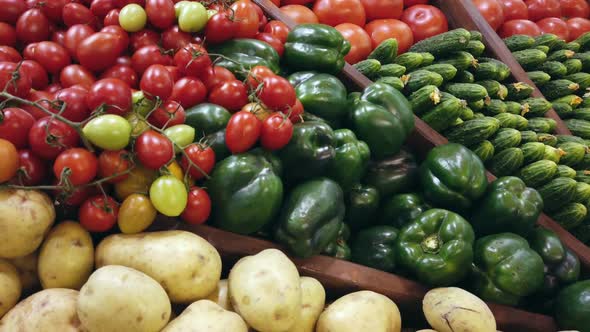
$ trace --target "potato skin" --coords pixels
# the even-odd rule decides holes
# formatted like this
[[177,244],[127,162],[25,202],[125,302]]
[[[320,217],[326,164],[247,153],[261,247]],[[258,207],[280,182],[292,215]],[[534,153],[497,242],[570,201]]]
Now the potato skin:
[[319,317],[316,328],[316,332],[356,332],[360,331],[383,332],[401,332],[401,320],[400,313],[395,303],[388,298],[380,294],[370,291],[359,291],[344,296],[332,303]]
[[226,310],[230,311],[234,311],[229,298],[228,281],[227,279],[223,279],[218,282],[217,286],[212,293],[208,295],[206,299],[211,301],[217,304]]
[[248,332],[248,327],[242,318],[237,314],[233,312],[225,310],[220,306],[213,302],[208,300],[200,300],[192,304],[185,309],[182,314],[168,324],[161,332],[191,332],[196,331],[219,332]]
[[22,287],[17,269],[8,261],[0,258],[0,318],[16,305],[21,295]]
[[192,233],[184,231],[164,231],[160,232],[131,234],[118,234],[107,237],[97,246],[95,258],[97,267],[108,265],[120,265],[130,267],[145,273],[160,283],[167,293],[171,301],[175,303],[191,303],[197,300],[205,298],[214,291],[221,277],[221,259],[219,254],[213,246],[204,239]]
[[313,332],[317,321],[324,308],[326,295],[323,287],[319,281],[310,277],[300,277],[301,293],[301,313],[294,326],[289,329],[288,332]]
[[83,325],[88,332],[158,332],[168,323],[171,312],[171,304],[163,288],[154,280],[142,272],[124,266],[110,265],[98,269],[90,277],[87,282],[81,289],[77,304],[77,310],[78,316]]
[[29,295],[40,286],[40,282],[38,276],[37,270],[38,260],[38,251],[36,251],[26,256],[9,259],[8,260],[17,270],[22,287],[23,295]]
[[423,310],[429,324],[438,332],[468,332],[472,331],[485,332],[496,332],[496,324],[494,316],[488,306],[478,297],[460,288],[454,287],[448,287],[446,288],[438,288],[430,290],[425,296],[423,300]]
[[242,316],[249,326],[260,332],[284,332],[293,326],[299,317],[301,309],[301,290],[298,271],[295,266],[284,253],[275,249],[267,249],[253,256],[244,257],[237,262],[230,272],[228,280],[230,298],[232,305],[236,312]]
[[54,227],[49,233],[41,247],[38,264],[38,271],[41,283],[44,288],[69,288],[79,290],[86,281],[92,272],[94,265],[94,249],[91,236],[79,223],[71,221],[65,221]]
[[52,202],[46,194],[36,190],[4,189],[0,191],[0,258],[14,258],[28,255],[35,251],[40,245],[47,232],[55,220],[55,210]]
[[13,332],[17,331],[38,332],[58,331],[61,332],[81,332],[82,328],[76,312],[76,304],[79,292],[75,290],[67,289],[54,288],[41,291],[32,295],[19,303],[0,320],[0,332]]

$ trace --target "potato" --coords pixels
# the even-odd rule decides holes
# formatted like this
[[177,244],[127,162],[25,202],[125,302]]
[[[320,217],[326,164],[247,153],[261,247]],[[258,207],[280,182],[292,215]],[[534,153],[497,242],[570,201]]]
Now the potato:
[[356,332],[360,331],[383,332],[401,332],[401,319],[399,310],[395,303],[388,298],[380,294],[370,291],[360,291],[343,296],[331,304],[319,317],[316,328],[316,332]]
[[189,332],[196,331],[219,332],[224,332],[228,331],[235,332],[247,332],[248,328],[243,319],[237,314],[233,312],[225,310],[214,302],[207,300],[200,300],[192,304],[185,309],[179,317],[170,322],[162,332]]
[[41,283],[44,288],[69,288],[79,290],[86,281],[92,272],[94,265],[94,249],[91,236],[79,223],[71,221],[66,221],[59,224],[50,231],[40,250],[38,265],[38,271]]
[[244,257],[236,263],[230,272],[228,280],[230,299],[234,310],[243,317],[249,326],[260,332],[284,332],[293,326],[299,317],[301,309],[301,290],[298,270],[285,254],[275,249],[267,249],[253,256]]
[[17,270],[19,277],[22,286],[23,294],[30,294],[40,286],[40,282],[38,276],[37,270],[38,256],[38,251],[36,251],[26,256],[9,259],[8,260]]
[[460,288],[452,287],[446,288],[438,288],[430,290],[425,296],[423,300],[423,311],[428,322],[433,328],[439,332],[466,332],[470,331],[487,332],[496,332],[496,326],[495,318],[487,305],[480,299],[476,296]]
[[53,204],[49,197],[40,191],[30,190],[5,189],[0,191],[0,258],[11,258],[25,256],[35,251],[40,245],[45,235],[55,220],[55,212]]
[[144,273],[127,267],[115,265],[110,265],[98,269],[90,276],[86,284],[81,288],[77,306],[78,317],[88,332],[158,332],[168,323],[171,312],[171,305],[164,289],[154,280]]
[[218,282],[216,289],[205,299],[212,301],[220,306],[225,310],[234,311],[229,298],[228,287],[228,279],[223,279]]
[[317,321],[324,308],[326,295],[323,287],[320,282],[313,278],[309,277],[300,277],[301,293],[301,313],[294,326],[287,331],[292,332],[313,332]]
[[206,297],[215,290],[221,276],[221,257],[214,247],[205,240],[197,235],[184,231],[163,231],[161,232],[111,235],[103,240],[96,249],[96,267],[108,265],[121,265],[133,268],[145,273],[160,283],[173,303],[190,303]]
[[0,332],[13,332],[17,331],[36,332],[51,332],[55,331],[64,332],[81,332],[82,328],[76,312],[76,304],[78,297],[78,291],[69,289],[54,288],[41,291],[32,295],[19,303],[0,320]]
[[0,318],[7,312],[15,306],[21,295],[22,287],[17,270],[11,263],[4,259],[0,259]]

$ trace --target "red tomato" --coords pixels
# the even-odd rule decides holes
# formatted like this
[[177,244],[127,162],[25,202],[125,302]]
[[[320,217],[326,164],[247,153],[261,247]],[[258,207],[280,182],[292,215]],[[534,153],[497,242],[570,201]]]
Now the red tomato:
[[284,51],[284,46],[283,44],[278,38],[271,34],[262,32],[257,34],[256,37],[257,40],[264,41],[275,49],[281,58]]
[[517,34],[523,34],[531,36],[537,36],[542,33],[539,27],[533,22],[529,20],[512,20],[504,23],[498,31],[499,37],[505,38]]
[[294,23],[298,24],[311,23],[319,23],[319,19],[313,11],[307,7],[300,5],[288,5],[280,8],[281,12],[291,19]]
[[254,114],[246,111],[240,111],[232,115],[226,127],[225,139],[227,148],[233,153],[240,153],[245,152],[254,146],[261,133],[262,123]]
[[118,57],[116,61],[116,64],[119,65],[132,66],[132,61],[130,56],[123,55],[119,57]]
[[176,101],[184,108],[188,108],[196,105],[201,103],[205,101],[207,96],[207,90],[205,86],[202,81],[196,78],[192,77],[184,77],[175,82],[170,100]]
[[220,43],[227,40],[232,39],[236,32],[237,25],[235,21],[231,19],[231,14],[224,12],[219,12],[212,16],[207,22],[205,30],[205,35],[207,42],[214,43]]
[[181,31],[178,25],[174,25],[162,32],[161,39],[162,37],[162,47],[167,50],[177,50],[192,42],[191,41],[191,36],[189,33]]
[[370,37],[365,30],[358,26],[350,23],[343,23],[335,27],[343,36],[343,37],[349,41],[351,45],[351,49],[347,55],[346,54],[345,59],[349,64],[354,64],[362,60],[366,59],[372,50],[372,41]]
[[80,138],[76,130],[64,123],[56,119],[52,119],[49,117],[45,117],[38,120],[31,128],[28,134],[29,144],[33,153],[42,158],[50,160],[53,159],[66,149],[78,146]]
[[404,7],[409,7],[420,4],[428,4],[429,0],[404,0]]
[[66,31],[62,30],[56,30],[58,31],[53,31],[51,35],[51,41],[63,46],[65,45],[64,43]]
[[170,73],[173,79],[173,82],[175,82],[181,78],[182,76],[182,74],[180,70],[177,66],[165,66],[165,67]]
[[35,0],[36,4],[34,5],[41,9],[48,19],[57,24],[62,23],[62,12],[64,7],[69,1],[65,0],[41,1]]
[[279,21],[274,20],[269,22],[268,22],[264,28],[263,32],[272,34],[273,35],[279,39],[283,44],[286,43],[287,37],[289,33],[289,29],[284,23]]
[[174,58],[174,62],[179,69],[187,76],[200,76],[207,68],[211,66],[212,62],[208,54],[206,49],[200,45],[196,44],[189,44],[184,47],[180,49],[175,53]]
[[50,73],[55,74],[59,73],[62,69],[71,63],[71,60],[67,50],[62,46],[54,42],[46,41],[42,41],[37,44],[34,55],[33,60],[36,60],[40,64]]
[[273,76],[264,77],[262,81],[263,85],[257,94],[260,101],[269,108],[273,110],[280,110],[295,104],[296,98],[295,90],[288,80],[278,75],[271,75]]
[[132,67],[125,65],[118,64],[103,72],[100,78],[114,78],[119,79],[125,82],[131,88],[136,89],[138,82],[138,74],[134,71]]
[[174,6],[174,2],[171,0],[146,0],[145,10],[147,15],[148,21],[154,26],[161,29],[166,29],[174,24],[176,19]]
[[145,46],[152,45],[158,45],[160,39],[160,35],[154,31],[149,29],[145,29],[131,34],[130,39],[131,51],[135,51]]
[[153,99],[157,97],[161,100],[167,100],[172,93],[174,82],[172,75],[166,68],[165,66],[158,64],[154,64],[147,68],[140,80],[140,89],[145,93],[147,98]]
[[303,106],[299,99],[297,99],[295,104],[294,105],[283,110],[281,110],[281,112],[289,117],[289,119],[292,123],[296,123],[301,122],[301,115],[302,115],[304,111]]
[[560,0],[525,0],[528,8],[529,19],[536,22],[541,19],[548,17],[560,17],[561,15]]
[[98,161],[95,155],[86,149],[80,148],[73,148],[64,151],[58,155],[53,166],[53,170],[55,177],[61,181],[64,181],[64,177],[68,179],[71,184],[75,186],[89,183],[96,176],[98,167]]
[[[123,173],[130,169],[131,165],[130,161],[132,157],[128,151],[124,150],[119,150],[117,151],[103,151],[100,155],[98,159],[98,175],[102,178],[106,178],[115,175]],[[120,182],[124,180],[129,177],[129,174],[124,174],[112,178],[107,181],[109,183],[115,183]]]
[[156,170],[164,166],[174,158],[174,150],[172,142],[165,136],[153,130],[148,130],[140,135],[136,140],[134,147],[138,160],[147,168]]
[[286,116],[281,113],[275,113],[265,120],[262,125],[260,139],[262,147],[269,150],[279,150],[288,144],[293,134],[293,124]]
[[[183,154],[180,164],[184,171],[189,173],[189,174],[193,179],[198,180],[206,176],[202,173],[210,174],[215,164],[215,154],[212,148],[203,146],[199,144],[194,143],[184,148],[185,155]],[[191,165],[188,160],[192,161]]]
[[502,9],[504,16],[504,20],[507,21],[517,19],[528,19],[528,9],[526,5],[523,0],[498,0],[498,1],[502,7]]
[[551,17],[553,18],[546,18],[541,20],[536,23],[543,33],[551,33],[557,35],[561,39],[569,41],[569,30],[568,26],[566,22],[559,18]]
[[37,61],[31,60],[25,60],[21,62],[21,67],[27,71],[31,79],[32,83],[32,88],[39,90],[45,89],[49,85],[49,80],[47,72]]
[[116,224],[119,209],[118,205],[114,199],[108,196],[97,195],[90,198],[85,201],[80,208],[79,213],[79,220],[81,225],[90,232],[105,232],[111,229]]
[[227,69],[223,67],[217,66],[211,66],[206,69],[200,77],[206,88],[208,92],[209,91],[218,85],[228,81],[232,81],[236,79],[233,73]]
[[181,219],[189,224],[197,225],[198,224],[204,224],[210,216],[211,210],[211,201],[209,196],[205,190],[201,188],[197,187],[192,187],[188,193],[188,197],[187,204],[184,211],[180,216]]
[[93,85],[96,79],[92,73],[82,66],[75,64],[66,66],[66,67],[61,71],[60,78],[60,82],[62,86],[66,88],[76,85],[80,85],[88,88]]
[[19,158],[17,150],[14,145],[10,142],[4,139],[0,139],[0,155],[3,157],[0,160],[0,183],[6,182],[14,177],[17,173],[19,166]]
[[14,46],[16,43],[16,31],[14,27],[6,23],[2,22],[0,22],[0,45]]
[[143,74],[148,67],[154,64],[167,65],[171,64],[171,57],[163,52],[158,46],[154,45],[148,45],[139,49],[133,53],[131,60],[133,68],[139,75]]
[[[30,101],[35,102],[43,107],[49,111],[51,107],[48,101],[53,99],[53,94],[43,91],[39,91],[33,90],[27,98]],[[35,106],[25,105],[24,104],[19,107],[21,108],[31,115],[37,120],[47,116],[49,115]]]
[[577,17],[588,18],[590,15],[590,6],[586,0],[560,0],[561,15],[565,17]]
[[280,7],[280,5],[286,6],[284,5],[306,5],[315,1],[313,0],[283,0],[279,2],[281,4],[276,6]]
[[118,9],[113,9],[104,17],[103,24],[104,26],[117,25],[119,25],[119,16],[120,10]]
[[77,56],[81,65],[92,71],[101,71],[106,69],[113,65],[123,50],[122,46],[119,42],[119,37],[115,34],[103,32],[98,32],[84,39],[79,45],[77,49]]
[[[12,95],[23,98],[28,95],[32,87],[32,82],[28,72],[25,68],[19,67],[16,63],[10,62],[0,62],[0,91],[6,88],[6,92]],[[15,75],[16,79],[13,78],[13,74],[18,73]]]
[[47,86],[47,87],[44,91],[52,94],[57,93],[60,89],[61,91],[62,87],[59,83],[55,82]]
[[254,9],[255,7],[259,20],[258,30],[262,30],[264,27],[268,22],[268,20],[263,11],[258,5],[254,4]]
[[17,50],[12,47],[8,46],[0,46],[0,61],[15,62],[20,62],[22,59],[21,55],[19,54]]
[[569,30],[569,36],[571,40],[573,40],[577,38],[583,34],[590,31],[590,20],[589,20],[585,18],[571,18],[566,22],[568,26]]
[[81,4],[75,3],[68,3],[63,7],[62,16],[63,21],[66,26],[71,26],[77,24],[88,24],[94,26],[96,25],[97,21],[96,17],[93,14],[88,8]]
[[401,17],[404,5],[403,0],[360,0],[363,6],[366,14],[367,21],[371,21],[375,19],[384,19],[389,18],[398,19]]
[[265,66],[258,65],[251,68],[248,75],[247,83],[251,89],[255,89],[263,83],[264,78],[277,76],[272,70]]
[[82,41],[96,32],[88,25],[84,24],[78,24],[70,27],[66,32],[64,39],[64,46],[68,51],[71,56],[75,59],[77,59],[77,55],[76,52],[79,45]]
[[98,17],[104,17],[111,11],[115,9],[115,8],[114,4],[112,0],[92,0],[91,4],[90,5],[90,10],[93,14],[94,15]]
[[16,26],[17,39],[24,43],[30,43],[42,41],[48,39],[50,35],[50,22],[40,9],[34,8],[28,10],[19,17]]
[[496,0],[473,0],[474,5],[476,6],[481,14],[491,27],[496,31],[504,21],[503,6]]
[[248,95],[246,87],[240,80],[232,80],[224,82],[213,87],[209,92],[208,101],[226,108],[231,112],[239,111],[244,105],[248,103]]
[[48,167],[40,158],[35,155],[29,150],[18,150],[19,158],[19,163],[20,167],[13,182],[15,184],[28,186],[32,186],[40,184],[44,180],[46,176]]
[[234,15],[234,20],[236,23],[235,38],[253,38],[257,34],[259,25],[259,18],[254,4],[249,0],[239,0],[230,6],[231,9]]
[[[87,107],[86,98],[88,94],[87,90],[74,86],[67,88],[63,89],[56,93],[55,97],[56,101],[62,101],[66,105],[65,110],[62,114],[62,116],[71,121],[80,122],[88,118],[92,110]],[[59,110],[55,110],[56,113]]]
[[[26,59],[33,59],[37,43],[33,43],[26,45],[22,52],[23,54],[23,58]],[[10,47],[4,46],[0,46],[0,48],[5,49]],[[16,62],[20,61],[20,53],[18,56],[19,60],[18,61],[14,60],[11,62]],[[5,52],[1,51],[3,52],[0,52],[0,56]]]
[[122,50],[127,50],[128,46],[129,48],[130,39],[128,34],[124,29],[117,25],[110,25],[112,26],[107,26],[102,28],[100,31],[101,32],[109,33],[113,34],[118,37],[117,38],[117,42]]
[[0,8],[3,8],[0,12],[0,21],[3,22],[14,25],[19,17],[27,10],[27,7],[24,0],[0,0]]
[[152,112],[148,119],[151,124],[161,129],[163,129],[184,123],[186,118],[186,114],[184,108],[177,102],[173,100],[169,100],[164,103],[158,108]]
[[86,100],[87,105],[90,110],[94,111],[103,106],[105,112],[112,114],[122,115],[131,110],[132,104],[132,92],[130,87],[124,81],[114,78],[105,78],[107,79],[102,79],[93,84],[88,92]]
[[35,122],[35,118],[24,110],[20,108],[10,107],[0,111],[0,138],[10,141],[17,149],[21,149],[27,146],[28,142],[28,133]]
[[326,24],[331,26],[335,26],[342,23],[352,23],[362,27],[366,24],[366,16],[364,7],[360,0],[319,0],[314,3],[313,10],[317,17],[320,23]]
[[366,24],[365,29],[372,41],[373,48],[375,48],[383,41],[390,38],[395,38],[398,42],[398,55],[405,52],[414,44],[414,37],[411,28],[404,22],[394,19],[379,19]]
[[403,12],[401,20],[407,24],[412,31],[414,40],[416,42],[444,32],[448,31],[448,23],[445,14],[434,6],[426,5],[417,5],[407,9]]

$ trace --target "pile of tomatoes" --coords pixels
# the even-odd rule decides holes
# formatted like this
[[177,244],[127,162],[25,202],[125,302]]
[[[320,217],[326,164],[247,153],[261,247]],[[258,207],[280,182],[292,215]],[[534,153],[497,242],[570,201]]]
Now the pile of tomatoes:
[[211,203],[207,193],[199,184],[204,182],[215,165],[216,157],[208,142],[200,140],[193,128],[185,124],[185,109],[204,102],[220,105],[233,113],[225,129],[225,143],[232,153],[244,152],[258,144],[268,150],[281,149],[291,140],[294,122],[299,121],[303,109],[289,81],[258,65],[244,74],[246,81],[238,80],[232,72],[215,64],[207,50],[207,45],[235,38],[255,38],[268,43],[281,55],[289,30],[283,23],[267,20],[260,8],[249,0],[239,0],[230,6],[220,3],[205,7],[197,2],[165,0],[0,0],[0,186],[40,188],[52,193],[60,206],[78,211],[79,222],[91,232],[107,232],[117,224],[122,232],[139,232],[148,227],[159,213],[169,216],[179,216],[188,223],[198,224],[206,221],[211,211]]

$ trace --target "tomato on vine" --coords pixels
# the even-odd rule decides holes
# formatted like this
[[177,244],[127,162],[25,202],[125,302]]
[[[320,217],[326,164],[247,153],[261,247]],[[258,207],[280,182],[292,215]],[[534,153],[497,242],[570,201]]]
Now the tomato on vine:
[[135,151],[140,162],[147,168],[156,170],[162,167],[172,160],[174,156],[174,150],[172,142],[165,136],[153,130],[148,130],[140,135],[135,142]]
[[272,150],[279,150],[288,144],[291,139],[293,132],[293,125],[289,118],[281,113],[275,113],[266,119],[262,124],[260,139],[261,144],[265,149]]
[[164,175],[155,180],[150,187],[149,193],[150,199],[156,210],[166,216],[175,217],[180,215],[186,207],[188,196],[188,194],[184,183],[172,175]]
[[206,100],[207,92],[206,88],[203,82],[197,78],[191,77],[184,77],[175,82],[172,94],[170,99],[178,102],[183,108],[188,108],[203,102]]
[[232,81],[236,79],[235,75],[230,71],[224,67],[216,66],[210,66],[205,70],[199,78],[203,81],[208,92],[209,91],[218,85],[228,81]]
[[252,113],[244,111],[240,111],[232,115],[226,127],[226,131],[225,135],[226,145],[232,153],[239,153],[246,152],[255,145],[261,133],[262,124],[260,120]]
[[61,181],[63,181],[65,176],[71,184],[75,186],[86,184],[96,177],[98,166],[98,161],[94,153],[82,148],[73,148],[64,151],[58,155],[53,166],[54,176]]
[[184,221],[190,224],[202,224],[206,222],[210,215],[211,211],[211,201],[209,196],[207,192],[203,189],[199,187],[193,187],[189,190],[187,204],[180,217]]
[[271,109],[276,110],[280,110],[295,104],[296,98],[295,90],[288,80],[278,75],[263,77],[262,84],[262,88],[258,91],[257,95],[261,102]]
[[186,114],[184,109],[177,101],[169,100],[161,105],[161,106],[151,113],[148,120],[151,124],[161,129],[168,128],[185,122]]
[[[59,102],[61,107],[65,105],[65,109],[61,115],[68,120],[76,122],[80,122],[88,118],[91,112],[87,105],[86,100],[88,93],[84,88],[75,85],[61,90],[55,94],[55,100]],[[59,107],[55,107],[51,110],[56,113],[60,111]]]
[[140,88],[145,93],[147,98],[154,99],[157,97],[163,100],[167,100],[172,93],[174,82],[172,75],[163,65],[155,64],[147,68],[140,81]]
[[115,151],[104,151],[99,155],[98,162],[98,175],[102,178],[106,178],[118,174],[122,175],[112,178],[107,181],[109,183],[117,183],[122,181],[128,178],[129,174],[123,174],[131,168],[131,155],[128,151],[124,150],[117,150]]
[[263,83],[263,79],[267,77],[277,76],[269,67],[258,65],[251,68],[248,75],[247,79],[247,83],[251,89],[256,89],[259,85]]
[[89,90],[86,99],[88,108],[92,111],[95,111],[101,107],[108,113],[113,114],[122,115],[131,110],[132,104],[132,92],[130,87],[124,81],[114,78],[105,78],[94,83]]
[[35,122],[35,118],[21,108],[11,107],[0,110],[0,139],[4,139],[9,141],[18,149],[22,149],[28,145],[28,132]]
[[25,98],[29,93],[32,87],[32,82],[30,77],[26,69],[13,62],[0,62],[0,92],[6,88],[7,88],[6,92],[10,94],[18,97]]
[[31,128],[28,134],[29,142],[32,151],[41,158],[50,160],[53,159],[66,149],[78,146],[80,139],[78,132],[73,128],[61,121],[49,117],[45,117],[38,120]]
[[242,106],[248,103],[248,93],[245,85],[240,80],[230,80],[232,81],[227,81],[215,86],[209,91],[208,101],[226,108],[231,112],[234,112],[240,110]]
[[158,64],[166,66],[172,63],[172,59],[170,55],[166,54],[166,52],[156,45],[147,45],[140,48],[134,52],[131,58],[131,64],[136,73],[140,75],[143,74],[148,67],[154,64]]
[[200,144],[195,143],[188,146],[184,149],[185,154],[183,154],[180,164],[183,169],[188,172],[191,177],[195,180],[198,180],[205,177],[205,174],[209,174],[212,170],[215,164],[215,154],[212,148],[203,146]]
[[17,150],[14,145],[10,142],[4,139],[0,139],[0,154],[2,157],[0,160],[0,183],[5,182],[13,178],[16,174],[19,167],[19,158]]
[[32,186],[40,184],[45,178],[47,173],[47,165],[38,157],[29,150],[18,150],[19,160],[19,168],[16,175],[11,182],[14,184],[28,186]]
[[233,38],[236,32],[237,23],[231,17],[229,12],[224,11],[220,11],[211,17],[208,21],[205,30],[205,37],[207,42],[214,43],[220,43],[228,40]]
[[79,212],[79,220],[81,225],[90,232],[105,232],[111,229],[115,225],[119,211],[118,203],[112,198],[108,196],[99,195],[88,198],[81,206]]
[[174,56],[174,62],[181,72],[188,76],[200,76],[212,63],[207,51],[203,46],[196,44],[188,44],[177,51]]

